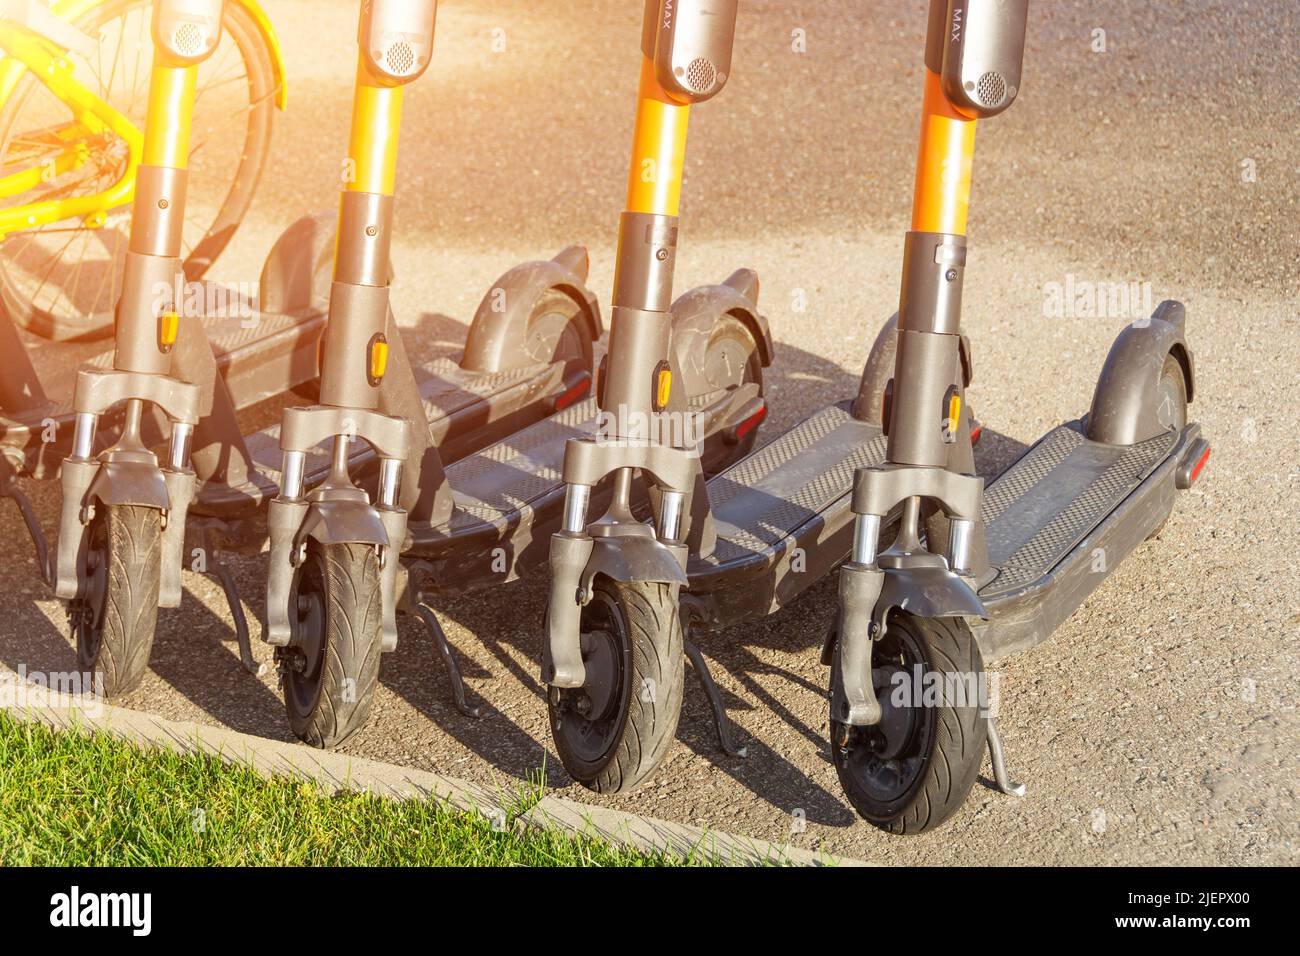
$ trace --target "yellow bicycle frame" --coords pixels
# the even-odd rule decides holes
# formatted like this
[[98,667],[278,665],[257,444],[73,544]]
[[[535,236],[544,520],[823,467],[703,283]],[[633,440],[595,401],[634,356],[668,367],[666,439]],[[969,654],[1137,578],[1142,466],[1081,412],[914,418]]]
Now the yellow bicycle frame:
[[[0,106],[8,100],[27,70],[70,108],[74,122],[52,134],[68,144],[55,158],[52,171],[44,164],[0,177],[0,200],[19,195],[37,186],[44,178],[81,167],[90,156],[84,138],[110,132],[122,138],[128,146],[128,162],[121,178],[103,191],[90,195],[39,201],[0,210],[0,241],[9,233],[78,218],[86,228],[99,228],[110,210],[128,205],[134,196],[136,169],[142,159],[145,137],[135,125],[73,76],[72,66],[59,46],[18,24],[0,20],[0,50],[7,54],[0,62]],[[271,56],[278,109],[285,108],[287,92],[282,54],[271,24],[255,0],[230,0],[251,13]],[[72,23],[104,0],[60,0],[51,5],[51,13]]]

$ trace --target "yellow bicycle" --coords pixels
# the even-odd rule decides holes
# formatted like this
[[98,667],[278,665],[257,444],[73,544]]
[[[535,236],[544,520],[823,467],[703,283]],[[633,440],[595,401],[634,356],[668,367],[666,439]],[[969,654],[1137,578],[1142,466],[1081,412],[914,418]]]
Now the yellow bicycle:
[[[0,0],[0,307],[15,324],[48,339],[88,341],[110,337],[129,235],[131,205],[140,156],[152,56],[150,0],[35,0]],[[187,281],[200,278],[232,238],[250,204],[267,159],[274,109],[284,107],[286,90],[282,57],[270,22],[255,0],[231,0],[226,6],[221,39],[200,70],[189,159],[190,175],[182,253]]]

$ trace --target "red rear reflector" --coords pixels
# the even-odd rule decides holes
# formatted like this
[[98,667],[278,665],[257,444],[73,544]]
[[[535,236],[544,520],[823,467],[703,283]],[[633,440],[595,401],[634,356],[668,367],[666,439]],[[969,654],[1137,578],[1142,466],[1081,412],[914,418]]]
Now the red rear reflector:
[[585,374],[580,381],[561,394],[556,400],[555,405],[556,411],[562,410],[570,406],[586,395],[590,385],[590,376]]
[[982,426],[976,426],[972,431],[970,436],[972,445],[978,442],[982,433]]
[[736,429],[735,433],[737,441],[741,439],[761,423],[767,415],[767,407],[764,404],[758,411],[743,422]]
[[1194,484],[1206,463],[1207,463],[1211,453],[1211,450],[1208,446],[1192,470],[1190,477],[1190,481]]

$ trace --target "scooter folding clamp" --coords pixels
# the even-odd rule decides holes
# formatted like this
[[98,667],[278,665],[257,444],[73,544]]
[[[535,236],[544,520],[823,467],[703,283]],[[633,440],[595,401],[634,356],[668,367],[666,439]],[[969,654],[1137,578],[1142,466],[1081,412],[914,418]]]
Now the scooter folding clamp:
[[690,451],[650,441],[624,439],[609,441],[599,441],[583,438],[573,438],[566,444],[563,474],[565,482],[570,485],[593,486],[607,475],[621,468],[639,469],[651,477],[656,485],[666,491],[689,494],[695,486],[697,459]]

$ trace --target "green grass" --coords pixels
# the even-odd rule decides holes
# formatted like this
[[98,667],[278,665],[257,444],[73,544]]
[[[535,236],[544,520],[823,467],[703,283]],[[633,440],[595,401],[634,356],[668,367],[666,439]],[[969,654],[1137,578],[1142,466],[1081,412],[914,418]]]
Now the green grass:
[[355,792],[330,793],[309,782],[263,778],[250,769],[205,756],[143,749],[104,734],[87,735],[19,722],[0,712],[0,865],[212,865],[273,866],[318,865],[652,866],[709,863],[703,853],[689,857],[635,852],[585,837],[516,825],[516,818],[540,799],[539,788],[523,788],[506,808],[509,815],[503,828],[477,813],[460,811],[434,800],[395,801]]

